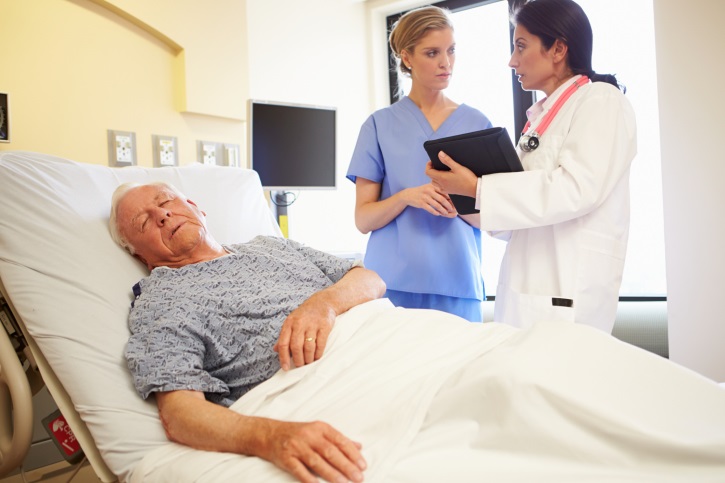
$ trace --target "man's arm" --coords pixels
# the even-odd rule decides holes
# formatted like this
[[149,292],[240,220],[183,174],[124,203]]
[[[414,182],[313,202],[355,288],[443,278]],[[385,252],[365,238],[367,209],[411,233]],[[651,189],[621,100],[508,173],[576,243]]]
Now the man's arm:
[[206,401],[202,392],[180,390],[155,393],[160,417],[168,438],[172,441],[202,450],[234,453],[260,457],[290,473],[303,483],[317,483],[317,475],[330,482],[345,481],[363,482],[362,472],[367,466],[360,452],[361,445],[347,438],[324,422],[296,423],[242,415],[222,406]]
[[297,368],[319,359],[325,351],[327,339],[337,316],[357,305],[380,297],[385,293],[386,285],[377,273],[362,267],[353,267],[335,284],[314,294],[289,315],[284,323],[274,350],[278,352],[281,368],[289,371],[291,358]]

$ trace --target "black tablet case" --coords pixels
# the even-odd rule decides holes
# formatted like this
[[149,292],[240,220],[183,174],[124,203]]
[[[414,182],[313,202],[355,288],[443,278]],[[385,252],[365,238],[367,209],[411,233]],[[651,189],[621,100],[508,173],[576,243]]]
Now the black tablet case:
[[[450,170],[438,158],[438,152],[443,151],[458,163],[472,170],[478,177],[493,173],[523,171],[523,168],[506,129],[502,127],[492,128],[424,142],[423,146],[429,156],[434,168],[440,170]],[[475,207],[475,198],[459,195],[451,195],[451,199],[459,214],[471,214],[480,212]]]

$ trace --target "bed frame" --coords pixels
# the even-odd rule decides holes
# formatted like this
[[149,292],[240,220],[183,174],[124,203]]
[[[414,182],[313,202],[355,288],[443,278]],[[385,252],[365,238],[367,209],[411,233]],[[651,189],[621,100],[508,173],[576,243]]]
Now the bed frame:
[[[70,398],[16,311],[0,279],[0,293],[12,311],[17,327],[21,332],[23,341],[27,344],[27,370],[23,367],[7,332],[0,330],[0,393],[4,384],[12,404],[4,406],[0,396],[0,418],[6,418],[0,426],[0,431],[12,430],[1,436],[0,440],[10,441],[7,445],[0,448],[0,477],[21,465],[31,446],[34,419],[32,398],[34,394],[31,390],[28,378],[34,378],[34,371],[38,373],[76,437],[85,455],[99,479],[105,483],[115,482],[119,479],[113,474],[103,460],[86,425],[74,407]],[[12,408],[12,422],[7,420]]]

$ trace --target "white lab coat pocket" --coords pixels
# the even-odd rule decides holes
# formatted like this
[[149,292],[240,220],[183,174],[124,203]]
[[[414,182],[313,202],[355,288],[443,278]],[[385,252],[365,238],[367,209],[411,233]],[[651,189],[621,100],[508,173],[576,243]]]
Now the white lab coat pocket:
[[610,333],[614,325],[626,252],[626,244],[621,242],[606,235],[590,231],[584,231],[581,236],[576,305],[578,322],[582,322]]
[[524,328],[529,327],[538,322],[574,322],[576,310],[572,307],[555,306],[552,302],[552,295],[537,295],[520,293],[503,284],[498,284],[494,312],[494,321],[503,322],[516,327]]

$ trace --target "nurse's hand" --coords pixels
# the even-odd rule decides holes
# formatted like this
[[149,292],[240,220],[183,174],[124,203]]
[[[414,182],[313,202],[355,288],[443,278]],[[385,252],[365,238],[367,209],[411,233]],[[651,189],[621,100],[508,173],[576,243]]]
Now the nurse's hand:
[[440,161],[445,165],[449,167],[450,171],[437,170],[433,167],[432,162],[428,162],[426,168],[426,175],[430,177],[434,186],[446,193],[462,195],[476,198],[476,192],[478,179],[472,171],[456,162],[441,150],[438,156]]
[[408,206],[423,209],[436,216],[442,216],[450,218],[456,218],[457,212],[448,195],[435,187],[432,183],[413,188],[409,188],[401,191],[400,195]]

